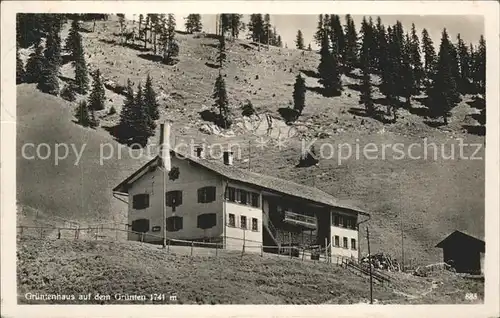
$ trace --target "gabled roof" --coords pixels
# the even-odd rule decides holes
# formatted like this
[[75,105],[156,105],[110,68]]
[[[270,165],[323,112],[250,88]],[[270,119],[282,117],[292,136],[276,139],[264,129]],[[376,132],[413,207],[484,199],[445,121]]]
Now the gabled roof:
[[[340,200],[327,193],[316,188],[300,184],[286,180],[241,169],[231,165],[226,165],[216,161],[177,153],[172,150],[171,155],[187,160],[224,177],[230,180],[244,183],[261,188],[303,199],[333,207],[355,211],[361,214],[368,215],[370,214],[350,203],[346,200]],[[128,187],[136,180],[151,169],[157,166],[160,161],[159,155],[144,165],[114,188],[112,192],[128,193]]]
[[471,248],[476,249],[483,253],[485,252],[485,243],[484,241],[463,232],[458,230],[456,230],[453,232],[435,246],[439,248],[444,248],[447,246],[455,244],[460,244],[464,248]]

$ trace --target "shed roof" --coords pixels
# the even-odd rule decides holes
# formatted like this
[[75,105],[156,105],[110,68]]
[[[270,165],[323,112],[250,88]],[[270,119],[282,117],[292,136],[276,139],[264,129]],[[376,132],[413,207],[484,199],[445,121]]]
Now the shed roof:
[[[181,154],[172,150],[171,155],[187,160],[204,168],[214,172],[230,180],[241,182],[284,194],[311,201],[332,207],[340,208],[355,211],[361,214],[369,215],[369,213],[352,204],[350,201],[338,199],[327,193],[316,188],[300,184],[290,181],[241,169],[231,165],[226,165],[217,161]],[[148,172],[149,169],[158,165],[160,157],[157,156],[151,160],[123,181],[113,189],[114,192],[127,193],[129,185],[133,183],[133,180]]]
[[446,246],[460,244],[465,248],[471,248],[476,249],[483,253],[485,252],[485,243],[484,241],[463,232],[458,230],[457,229],[437,244],[436,247],[441,248],[445,248]]

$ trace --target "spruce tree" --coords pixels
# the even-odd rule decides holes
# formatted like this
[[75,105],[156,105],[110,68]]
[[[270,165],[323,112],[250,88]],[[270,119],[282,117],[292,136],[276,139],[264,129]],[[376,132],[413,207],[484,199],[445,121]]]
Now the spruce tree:
[[156,93],[153,88],[152,83],[152,79],[148,73],[144,90],[144,103],[148,108],[148,113],[152,120],[158,120],[159,118],[159,106]]
[[124,41],[123,34],[125,23],[125,14],[121,13],[118,13],[117,16],[119,21],[120,29],[120,33],[122,40],[123,43]]
[[175,29],[176,23],[175,18],[173,14],[169,14],[165,22],[162,22],[163,18],[158,21],[159,24],[164,23],[165,27],[160,35],[160,41],[162,46],[163,54],[163,63],[167,64],[171,64],[173,62],[173,58],[177,56],[179,52],[179,47],[177,42],[175,38]]
[[407,33],[406,35],[406,40],[404,43],[402,54],[401,73],[402,95],[406,100],[406,107],[409,108],[411,107],[411,97],[417,93],[417,86],[415,78],[415,71],[413,67],[411,58],[412,44],[410,37]]
[[457,84],[460,92],[465,94],[469,92],[470,88],[471,68],[471,61],[468,49],[459,33],[457,36],[457,47],[458,59],[460,71],[460,78]]
[[[362,45],[360,55],[360,57],[364,55],[364,58],[368,58],[368,63],[369,71],[371,71],[371,67],[376,65],[372,65],[373,56],[375,56],[375,40],[374,36],[375,36],[373,28],[368,22],[364,16],[363,18],[360,32],[362,35]],[[364,68],[367,65],[363,65]]]
[[77,53],[80,48],[81,48],[82,42],[81,36],[79,32],[79,22],[77,18],[75,18],[72,22],[65,44],[65,49],[70,52],[71,60],[74,61],[76,60]]
[[312,51],[312,49],[311,44],[308,44],[308,48],[307,49],[308,51]]
[[139,83],[137,91],[135,95],[134,106],[136,117],[135,128],[136,134],[133,138],[133,142],[139,144],[143,147],[145,147],[149,138],[153,135],[156,128],[156,124],[150,115],[149,110],[150,112],[149,106],[145,104],[142,87],[141,83]]
[[100,71],[98,68],[93,74],[92,89],[88,101],[88,105],[91,110],[103,110],[105,107],[105,92],[101,77]]
[[37,88],[41,90],[42,92],[47,93],[54,95],[59,95],[59,81],[58,77],[61,64],[61,41],[58,28],[53,27],[49,32],[46,42],[46,48],[44,52],[44,60],[41,75],[38,82]]
[[329,45],[329,40],[325,30],[323,41],[321,46],[320,55],[320,63],[318,67],[318,73],[320,78],[318,82],[324,86],[324,92],[325,96],[339,96],[342,90],[341,79],[341,75],[340,70],[336,56],[330,52]]
[[135,106],[135,102],[134,93],[130,79],[128,79],[127,82],[126,97],[120,113],[120,119],[117,132],[117,139],[122,143],[129,143],[133,134],[134,110]]
[[303,50],[304,48],[304,41],[303,37],[302,32],[301,30],[298,30],[296,37],[295,44],[296,42],[296,48],[300,50]]
[[341,24],[340,17],[337,15],[331,15],[330,18],[329,34],[331,43],[334,43],[331,45],[337,49],[336,54],[339,60],[339,62],[343,64],[343,53],[345,49],[345,36],[344,31]]
[[39,42],[35,49],[35,53],[31,55],[27,61],[26,68],[26,75],[25,79],[27,83],[38,83],[41,77],[43,67],[44,59],[43,52],[43,48]]
[[318,24],[316,33],[314,35],[314,39],[317,45],[321,45],[323,41],[324,32],[323,15],[324,14],[320,14],[318,17]]
[[380,88],[381,93],[385,95],[388,104],[387,109],[387,115],[390,115],[392,109],[394,119],[396,116],[395,110],[396,112],[395,98],[397,95],[397,90],[396,83],[398,75],[396,72],[395,64],[397,62],[394,56],[394,49],[392,48],[394,45],[393,41],[394,37],[392,28],[388,26],[387,31],[387,37],[381,37],[382,42],[380,43],[381,47],[384,51],[381,62],[383,66],[381,77],[382,77]]
[[346,15],[345,37],[346,39],[345,45],[344,59],[345,66],[347,73],[351,72],[358,64],[358,38],[356,30],[354,21],[350,15]]
[[16,45],[16,83],[19,84],[23,82],[25,78],[25,71],[23,62],[21,59],[19,51],[19,46],[17,42]]
[[85,127],[89,127],[91,124],[91,120],[87,103],[85,100],[84,100],[79,103],[77,108],[75,112],[75,116],[77,120],[77,123]]
[[222,69],[226,60],[227,57],[226,52],[225,42],[225,38],[222,34],[221,36],[219,36],[218,55],[217,54],[216,60],[219,65],[219,69]]
[[424,54],[424,68],[425,76],[430,79],[433,75],[435,70],[436,62],[436,53],[435,51],[433,42],[429,35],[427,30],[424,28],[422,32],[422,51]]
[[361,67],[363,74],[362,83],[361,88],[360,103],[364,104],[367,115],[372,116],[375,110],[373,101],[372,96],[372,89],[370,71],[369,60],[369,56],[364,52],[362,52],[361,59]]
[[219,110],[219,116],[216,124],[221,127],[226,129],[230,127],[231,123],[229,119],[229,104],[224,78],[220,72],[216,80],[214,87],[213,94],[212,96],[214,100],[214,106]]
[[459,99],[459,96],[453,72],[453,62],[452,58],[453,50],[450,43],[446,29],[444,29],[443,32],[436,67],[436,71],[433,77],[432,86],[429,92],[429,96],[431,104],[431,111],[435,117],[442,117],[445,125],[447,124],[451,109],[455,106]]
[[143,31],[141,27],[144,22],[144,16],[143,14],[139,14],[138,29],[138,33],[140,41],[142,39],[142,35]]
[[263,14],[252,14],[250,17],[250,21],[248,25],[252,41],[254,42],[263,43],[264,37],[264,21],[262,15]]
[[75,85],[71,82],[67,84],[66,84],[61,91],[61,97],[66,100],[72,102],[76,100],[75,91],[76,90]]
[[376,69],[380,75],[384,68],[387,61],[386,57],[387,45],[387,36],[386,32],[385,27],[382,23],[380,16],[377,19],[377,23],[375,31],[375,50],[374,52],[376,64]]
[[263,33],[263,37],[261,41],[262,43],[269,44],[272,27],[269,14],[265,14],[264,16]]
[[293,94],[294,108],[298,115],[301,115],[305,105],[305,98],[306,90],[305,81],[299,73],[296,77],[296,81],[295,81]]
[[411,38],[409,41],[409,45],[410,63],[413,69],[413,77],[414,75],[416,95],[420,90],[424,76],[424,71],[422,63],[420,47],[420,42],[416,31],[415,24],[412,24],[411,34]]
[[86,94],[89,88],[89,82],[87,65],[83,48],[81,35],[80,37],[79,33],[75,39],[73,51],[74,57],[73,64],[75,67],[75,80],[76,88],[75,86],[76,91],[80,94]]
[[202,29],[201,16],[200,14],[189,14],[186,19],[185,25],[186,31],[187,32],[191,34],[192,33],[197,32],[201,32]]
[[230,23],[231,37],[232,35],[233,39],[238,38],[239,34],[239,33],[244,27],[244,25],[241,19],[243,15],[241,14],[231,14],[230,17]]
[[485,82],[486,78],[486,43],[485,38],[481,34],[477,51],[474,55],[474,74],[473,76],[475,85],[477,89],[477,92],[483,95],[485,94],[486,84]]

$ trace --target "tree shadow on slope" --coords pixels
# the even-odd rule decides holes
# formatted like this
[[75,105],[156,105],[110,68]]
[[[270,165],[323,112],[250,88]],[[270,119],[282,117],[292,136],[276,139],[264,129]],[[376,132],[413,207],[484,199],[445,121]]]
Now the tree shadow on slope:
[[481,125],[462,125],[462,129],[463,128],[470,134],[476,135],[479,136],[485,136],[486,134],[486,127]]
[[301,69],[300,72],[301,72],[307,76],[309,77],[316,78],[320,78],[318,73],[315,71],[311,70],[307,70]]
[[287,125],[289,125],[293,123],[299,116],[299,114],[295,109],[288,107],[282,107],[277,110]]
[[349,89],[354,90],[360,92],[362,91],[362,85],[360,84],[354,83],[352,84],[348,84],[346,85]]
[[306,89],[310,91],[318,94],[324,97],[328,97],[326,98],[333,97],[337,97],[342,95],[342,92],[341,92],[334,94],[331,93],[326,91],[323,87],[317,86],[314,87],[310,86],[306,86]]
[[214,63],[208,62],[205,63],[206,66],[214,69],[218,69],[219,67],[219,65]]
[[480,110],[484,109],[486,105],[485,104],[485,99],[476,96],[471,100],[466,102],[470,107],[475,108]]
[[374,110],[372,114],[368,114],[365,108],[353,107],[348,110],[350,114],[361,117],[374,119],[384,124],[388,124],[393,123],[393,119],[391,118],[387,118],[386,115],[383,111],[379,110]]
[[138,54],[137,56],[143,59],[155,62],[162,62],[163,58],[161,56],[149,53],[145,54]]
[[249,50],[254,50],[254,47],[251,46],[245,43],[240,43],[240,47],[241,45],[244,49]]

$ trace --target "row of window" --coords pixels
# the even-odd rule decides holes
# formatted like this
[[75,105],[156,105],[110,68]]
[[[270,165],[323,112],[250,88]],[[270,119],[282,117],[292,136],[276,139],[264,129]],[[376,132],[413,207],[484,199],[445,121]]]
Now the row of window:
[[[259,208],[260,206],[260,195],[257,193],[231,187],[228,187],[226,192],[225,199],[231,202],[248,205]],[[216,200],[216,186],[207,186],[197,189],[198,203],[209,203]],[[166,206],[172,207],[174,212],[176,207],[182,204],[183,194],[181,190],[173,190],[165,193]],[[138,210],[144,209],[150,207],[150,195],[146,193],[142,194],[133,195],[132,202],[133,209]]]
[[[197,227],[203,229],[208,229],[216,226],[216,213],[205,213],[207,214],[202,214],[197,217]],[[178,231],[183,229],[183,217],[177,216],[173,216],[166,219],[166,225],[167,231],[172,232]],[[133,231],[142,233],[149,232],[150,228],[150,223],[148,219],[139,219],[132,222],[131,226]],[[153,233],[161,230],[161,226],[155,226],[151,229]]]
[[230,202],[233,202],[246,205],[250,205],[253,207],[259,208],[260,206],[260,197],[259,193],[244,190],[231,187],[227,187],[227,189],[225,195],[225,199]]
[[350,229],[356,230],[356,219],[357,218],[353,217],[338,215],[334,215],[332,222],[332,225],[339,227],[342,227]]
[[[236,220],[235,215],[230,213],[228,216],[228,220],[227,225],[231,227],[236,227]],[[241,215],[240,218],[240,224],[239,224],[241,229],[248,229],[247,218],[246,216]],[[251,230],[254,231],[258,231],[258,219],[256,218],[251,218]]]
[[[207,186],[197,190],[198,198],[198,203],[208,203],[212,202],[216,200],[216,187],[212,186]],[[182,204],[183,194],[181,190],[175,190],[166,192],[165,197],[165,201],[166,206],[172,207],[174,211],[176,207]],[[139,210],[147,208],[150,206],[150,195],[146,193],[147,194],[137,194],[133,196],[132,200],[132,204],[134,209]]]
[[[340,242],[340,237],[338,236],[334,236],[332,242],[333,246],[336,247],[341,247]],[[342,243],[342,247],[346,249],[348,249],[349,248],[348,243],[348,239],[347,237],[343,237]],[[356,244],[356,239],[352,238],[351,239],[351,246],[350,246],[352,250],[356,250],[357,249]]]

